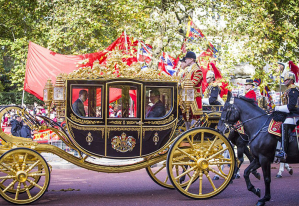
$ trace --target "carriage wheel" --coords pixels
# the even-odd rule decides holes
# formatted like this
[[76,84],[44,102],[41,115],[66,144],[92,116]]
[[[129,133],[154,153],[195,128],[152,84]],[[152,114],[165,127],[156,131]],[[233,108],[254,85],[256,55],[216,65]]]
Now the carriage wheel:
[[[31,183],[28,185],[28,189],[31,190],[34,186],[35,183],[36,185],[39,181],[41,177],[39,176],[35,176],[37,177],[33,177],[33,183]],[[16,194],[17,188],[16,189],[16,184],[12,185],[7,191],[9,193]],[[1,189],[5,189],[6,187],[4,181],[5,183],[5,180],[1,180],[0,182],[0,187]],[[19,190],[19,193],[23,193],[26,192],[25,188],[23,188]],[[40,165],[38,165],[38,171],[42,172],[42,166]],[[2,172],[2,168],[5,172],[6,171],[8,170],[4,168],[5,169],[3,169],[0,164],[0,172]],[[11,167],[15,167],[14,163],[12,161],[11,166]],[[0,178],[1,179],[1,175]]]
[[42,156],[38,153],[32,150],[25,148],[17,148],[9,151],[3,154],[0,158],[0,183],[1,181],[0,195],[7,201],[16,204],[28,204],[33,202],[37,200],[44,194],[48,187],[50,179],[50,173],[49,168],[46,162]]
[[[169,178],[175,188],[185,196],[195,199],[207,199],[219,194],[228,186],[233,177],[235,165],[235,155],[232,146],[226,138],[215,130],[208,128],[195,128],[184,133],[179,137],[176,140],[171,147],[167,159],[167,170]],[[173,171],[173,167],[180,167],[185,169],[178,172]],[[219,180],[212,180],[215,175],[219,175]],[[181,186],[188,181],[186,188]],[[181,178],[185,175],[185,179],[182,183]],[[226,166],[223,168],[220,166]]]
[[150,166],[146,168],[146,170],[148,174],[154,182],[163,187],[170,189],[174,189],[174,187],[171,183],[168,177],[166,167],[166,160],[163,161],[155,165]]

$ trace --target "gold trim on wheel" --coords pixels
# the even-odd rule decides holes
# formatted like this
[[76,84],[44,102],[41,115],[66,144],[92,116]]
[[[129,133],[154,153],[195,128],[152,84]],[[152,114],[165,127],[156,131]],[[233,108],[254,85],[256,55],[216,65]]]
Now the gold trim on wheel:
[[154,182],[163,187],[170,189],[174,189],[174,187],[171,183],[168,177],[166,169],[166,160],[159,163],[153,165],[146,168],[146,170],[148,174]]
[[[226,138],[215,130],[208,128],[195,128],[184,133],[179,137],[176,140],[171,147],[167,159],[167,170],[169,178],[176,189],[184,195],[194,199],[203,199],[210,198],[222,192],[229,184],[233,176],[235,164],[235,155],[232,146]],[[180,168],[176,171],[172,169],[176,167]],[[187,182],[188,182],[186,187],[182,186]],[[218,181],[213,179],[218,176]]]
[[0,190],[0,195],[7,201],[16,204],[28,204],[33,202],[37,200],[44,194],[48,187],[50,179],[50,172],[47,164],[43,157],[38,153],[32,150],[25,148],[17,148],[9,151],[3,154],[0,158],[0,181],[1,185]]

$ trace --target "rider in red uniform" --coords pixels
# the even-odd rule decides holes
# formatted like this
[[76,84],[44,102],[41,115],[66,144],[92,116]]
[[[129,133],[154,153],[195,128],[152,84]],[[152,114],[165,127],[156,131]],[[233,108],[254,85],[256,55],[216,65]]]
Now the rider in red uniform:
[[246,92],[245,97],[248,98],[254,99],[256,102],[256,94],[253,89],[254,84],[252,79],[247,79],[245,84],[245,88]]

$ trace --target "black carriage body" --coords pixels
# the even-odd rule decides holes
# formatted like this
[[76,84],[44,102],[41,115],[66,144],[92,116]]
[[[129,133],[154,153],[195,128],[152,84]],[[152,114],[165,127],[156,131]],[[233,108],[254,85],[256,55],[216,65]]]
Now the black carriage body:
[[[66,121],[71,140],[76,147],[81,151],[89,155],[116,158],[132,158],[143,157],[153,153],[160,149],[169,141],[173,134],[176,127],[178,111],[177,96],[177,82],[145,82],[136,80],[119,78],[112,80],[66,80],[67,89],[66,112]],[[160,102],[165,108],[165,115],[161,117],[147,117],[151,106],[153,106],[153,101],[148,99],[149,93],[157,89],[160,94]],[[81,90],[85,90],[88,94],[88,98],[84,103],[84,108],[86,112],[86,117],[81,116],[75,112],[76,108],[75,103]],[[119,110],[116,115],[112,104]]]

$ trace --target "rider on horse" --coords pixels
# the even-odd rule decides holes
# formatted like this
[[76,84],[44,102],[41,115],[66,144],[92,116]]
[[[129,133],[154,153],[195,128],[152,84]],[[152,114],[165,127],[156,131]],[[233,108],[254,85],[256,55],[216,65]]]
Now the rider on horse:
[[[284,83],[287,87],[286,91],[283,93],[282,98],[282,106],[277,106],[275,107],[275,111],[279,111],[283,112],[288,113],[287,117],[283,124],[282,125],[282,137],[281,142],[282,143],[278,142],[278,146],[280,149],[278,153],[276,153],[275,157],[282,162],[285,162],[287,157],[286,153],[287,153],[289,137],[289,130],[292,129],[299,119],[299,112],[298,108],[299,104],[299,88],[295,85],[294,84],[296,80],[295,74],[292,72],[287,72],[284,76]],[[282,144],[281,148],[280,144]]]
[[246,92],[245,97],[248,98],[254,99],[256,102],[256,94],[253,89],[254,84],[252,79],[246,79],[245,88]]
[[210,105],[224,105],[224,102],[220,96],[221,89],[215,81],[215,73],[212,71],[208,71],[206,76],[206,80],[208,84],[208,86],[205,91],[203,101],[202,99],[203,104]]

